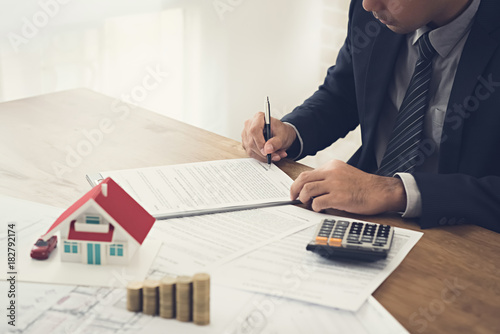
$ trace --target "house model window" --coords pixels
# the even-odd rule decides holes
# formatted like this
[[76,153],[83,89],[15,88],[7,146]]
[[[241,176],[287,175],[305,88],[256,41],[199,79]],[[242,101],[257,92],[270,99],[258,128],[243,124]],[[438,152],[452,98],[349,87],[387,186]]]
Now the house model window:
[[64,241],[64,252],[67,253],[73,253],[77,254],[78,252],[78,243],[76,242],[72,242]]
[[100,218],[99,216],[91,215],[87,215],[86,218],[86,223],[89,224],[100,224]]
[[110,256],[123,256],[123,245],[121,244],[111,244],[109,250],[110,248]]

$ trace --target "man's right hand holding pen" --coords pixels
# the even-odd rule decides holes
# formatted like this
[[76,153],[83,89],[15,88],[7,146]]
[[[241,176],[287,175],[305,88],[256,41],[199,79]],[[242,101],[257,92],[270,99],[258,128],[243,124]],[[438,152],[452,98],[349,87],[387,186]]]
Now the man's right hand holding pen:
[[271,154],[272,161],[275,162],[279,161],[287,156],[286,150],[290,147],[296,138],[296,133],[293,127],[280,121],[280,120],[271,117],[272,129],[272,138],[266,142],[264,137],[263,130],[265,126],[265,116],[263,112],[259,112],[252,118],[246,121],[241,135],[243,147],[249,156],[263,162],[267,162],[267,154]]

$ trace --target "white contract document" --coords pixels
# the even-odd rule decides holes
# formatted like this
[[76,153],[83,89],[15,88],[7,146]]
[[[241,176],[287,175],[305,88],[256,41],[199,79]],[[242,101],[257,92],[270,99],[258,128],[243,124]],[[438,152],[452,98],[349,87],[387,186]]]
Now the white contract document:
[[[245,254],[316,224],[317,221],[304,214],[304,209],[294,206],[278,206],[280,207],[254,209],[171,219],[157,222],[150,233],[152,238],[163,241],[163,245],[152,266],[149,275],[156,278],[160,278],[166,274],[183,275],[189,275],[201,271],[210,271],[214,268]],[[311,213],[316,217],[321,214]]]
[[208,213],[239,210],[245,208],[253,208],[298,203],[290,200],[289,190],[293,180],[275,165],[269,166],[254,159],[241,159],[223,160],[123,170],[104,172],[86,175],[89,183],[94,186],[106,177],[110,177],[116,182],[147,210],[152,215],[158,219],[189,216]]
[[[216,269],[212,274],[214,283],[255,292],[259,292],[352,311],[356,311],[401,262],[424,233],[399,228],[395,228],[395,233],[391,249],[386,259],[373,262],[365,262],[353,260],[329,260],[305,249],[307,244],[312,238],[317,226],[312,226],[288,237],[272,243],[242,257],[236,259]],[[311,213],[304,210],[304,217],[311,216]]]

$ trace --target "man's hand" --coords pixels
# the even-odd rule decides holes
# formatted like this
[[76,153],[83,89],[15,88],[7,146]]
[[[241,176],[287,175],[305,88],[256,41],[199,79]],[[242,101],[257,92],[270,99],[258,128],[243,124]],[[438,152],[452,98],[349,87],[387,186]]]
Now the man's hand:
[[253,116],[253,118],[246,121],[241,135],[242,137],[242,144],[248,155],[249,156],[258,160],[265,162],[267,158],[267,154],[271,154],[272,160],[276,162],[286,157],[287,155],[286,151],[292,144],[296,137],[296,132],[290,125],[286,124],[275,118],[271,118],[271,126],[272,138],[266,142],[263,134],[264,124],[265,124],[264,113],[260,112]]
[[398,178],[380,176],[366,173],[339,160],[333,160],[317,169],[301,173],[292,185],[290,192],[292,200],[299,199],[303,204],[312,201],[312,209],[318,212],[328,208],[332,208],[358,214],[372,215],[390,211],[404,211],[406,207],[406,195],[402,181]]

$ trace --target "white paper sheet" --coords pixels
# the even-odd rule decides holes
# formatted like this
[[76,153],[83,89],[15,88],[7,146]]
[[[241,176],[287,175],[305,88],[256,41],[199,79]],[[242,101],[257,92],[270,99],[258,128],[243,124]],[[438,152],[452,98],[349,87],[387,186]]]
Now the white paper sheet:
[[220,265],[270,243],[320,222],[313,219],[308,219],[304,212],[306,210],[293,206],[279,206],[281,207],[246,210],[158,221],[151,233],[153,237],[163,241],[163,246],[151,269],[150,276],[161,276],[167,274],[187,274],[199,271],[206,271],[213,267]]
[[200,212],[209,211],[216,212],[222,208],[235,207],[252,207],[265,204],[290,203],[289,190],[293,180],[289,177],[275,165],[269,166],[254,159],[247,158],[174,165],[124,170],[100,172],[102,177],[111,177],[147,210],[152,215],[159,219],[177,216],[179,212]]
[[[202,326],[130,312],[126,311],[126,291],[122,289],[64,286],[51,284],[19,283],[17,287],[18,295],[16,302],[18,314],[15,327],[10,326],[4,321],[0,322],[0,332],[12,334],[28,334],[49,333],[53,334],[84,333],[100,334],[115,333],[142,333],[146,334],[171,333],[201,334],[206,333],[223,334],[258,333],[265,334],[280,333],[297,334],[310,333],[391,334],[408,333],[372,296],[356,313],[285,299],[279,301],[270,296],[247,292],[219,286],[212,286],[211,301],[211,323],[207,326]],[[5,294],[8,288],[7,282],[0,281],[0,294]]]
[[224,334],[273,334],[282,333],[293,334],[316,333],[341,334],[391,334],[408,333],[372,296],[363,305],[358,312],[352,312],[320,306],[288,299],[277,300],[271,296],[245,292],[214,285],[211,303],[211,323],[207,326],[197,326],[187,323],[156,318],[142,330],[140,334],[162,334],[167,332],[189,334],[207,334],[211,333]]
[[[316,227],[311,227],[279,241],[268,245],[226,264],[212,272],[214,283],[246,290],[291,298],[321,305],[339,308],[352,311],[358,310],[364,302],[401,262],[423,234],[419,232],[396,228],[393,243],[387,259],[374,262],[365,262],[350,260],[329,260],[322,257],[305,249],[306,245],[312,238]],[[306,211],[305,215],[311,216]]]
[[[51,225],[64,210],[62,209],[4,196],[0,196],[0,228],[0,251],[3,263],[7,264],[7,224],[16,224],[16,260],[15,269],[18,281],[40,282],[66,284],[97,286],[120,287],[130,280],[144,280],[149,269],[161,246],[161,242],[148,237],[131,260],[128,265],[110,265],[96,266],[79,263],[60,262],[60,246],[56,248],[47,260],[35,260],[30,257],[30,251],[37,239],[46,232]],[[0,274],[0,279],[4,281],[12,270],[3,270]]]
[[[18,296],[16,301],[17,311],[16,327],[8,326],[5,321],[0,322],[0,333],[18,334],[16,333],[30,334],[48,333],[52,334],[85,333],[99,334],[118,333],[136,333],[151,321],[152,317],[126,311],[126,291],[122,289],[117,289],[94,287],[66,286],[51,284],[29,283],[20,282],[17,287]],[[0,280],[0,290],[2,294],[7,288],[7,283]]]

